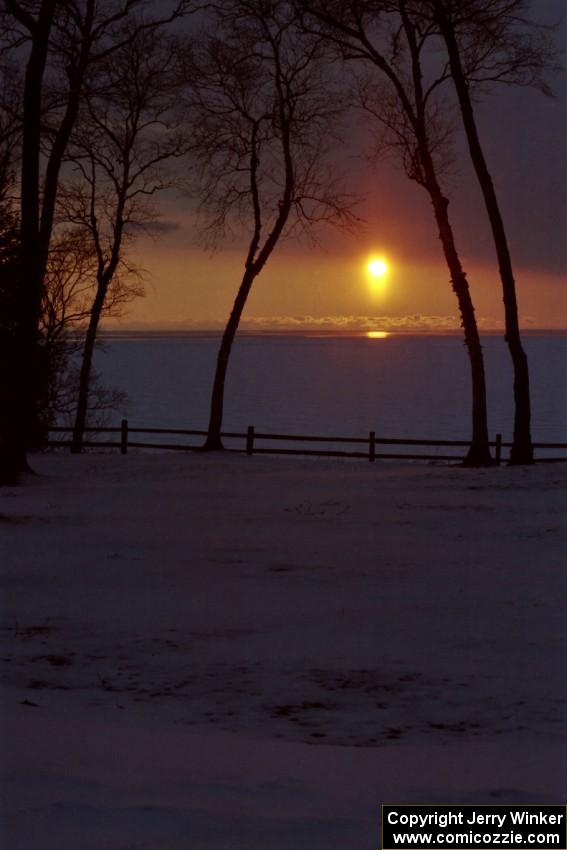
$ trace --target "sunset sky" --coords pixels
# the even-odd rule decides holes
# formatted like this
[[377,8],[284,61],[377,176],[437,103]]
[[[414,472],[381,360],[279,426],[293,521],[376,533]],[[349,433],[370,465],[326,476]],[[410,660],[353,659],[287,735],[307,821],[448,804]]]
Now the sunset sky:
[[[357,211],[364,221],[357,236],[322,230],[318,246],[290,240],[280,243],[252,290],[241,327],[261,329],[308,328],[335,329],[446,329],[459,327],[457,311],[428,199],[422,188],[408,181],[395,160],[384,160],[374,167],[361,158],[366,140],[364,119],[359,117],[341,154],[340,167],[349,179],[349,189],[366,196]],[[567,79],[557,78],[555,100],[530,90],[500,87],[479,108],[482,137],[506,222],[517,280],[520,318],[525,328],[567,328],[567,201]],[[123,327],[219,328],[226,322],[242,272],[245,249],[227,241],[214,255],[199,247],[192,199],[172,195],[162,201],[162,220],[155,238],[138,238],[133,255],[147,272],[146,297],[133,303],[119,324]],[[481,329],[499,329],[503,324],[500,286],[493,248],[478,188],[461,141],[460,155],[447,189],[457,243],[467,272]],[[379,286],[373,285],[365,266],[373,255],[386,257],[391,267]],[[564,9],[561,0],[542,0],[533,7],[548,21]],[[556,44],[567,44],[566,16],[556,32]]]

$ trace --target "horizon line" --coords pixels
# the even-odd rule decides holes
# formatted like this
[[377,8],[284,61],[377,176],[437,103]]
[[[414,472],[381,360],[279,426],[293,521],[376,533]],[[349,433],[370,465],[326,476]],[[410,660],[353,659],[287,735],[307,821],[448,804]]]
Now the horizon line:
[[[459,328],[435,327],[422,327],[418,326],[412,327],[337,328],[327,327],[270,327],[240,328],[236,335],[243,336],[254,336],[355,337],[367,338],[374,333],[386,336],[463,336],[463,331]],[[158,334],[177,335],[195,335],[218,336],[223,334],[224,327],[161,325],[132,324],[121,327],[102,327],[100,333],[104,336],[134,335],[143,334],[154,335]],[[567,335],[567,327],[535,327],[521,328],[522,335]],[[505,329],[496,327],[479,328],[480,335],[492,336],[505,334]]]

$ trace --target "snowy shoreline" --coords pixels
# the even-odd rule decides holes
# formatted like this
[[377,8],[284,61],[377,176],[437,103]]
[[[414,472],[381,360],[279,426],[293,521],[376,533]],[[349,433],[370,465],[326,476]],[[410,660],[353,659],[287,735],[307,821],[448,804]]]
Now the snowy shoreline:
[[191,455],[100,455],[36,457],[37,480],[0,493],[2,617],[3,842],[8,850],[257,850],[367,849],[378,847],[378,815],[381,802],[556,802],[567,797],[567,704],[565,592],[567,588],[564,536],[567,470],[562,463],[515,469],[466,470],[456,467]]

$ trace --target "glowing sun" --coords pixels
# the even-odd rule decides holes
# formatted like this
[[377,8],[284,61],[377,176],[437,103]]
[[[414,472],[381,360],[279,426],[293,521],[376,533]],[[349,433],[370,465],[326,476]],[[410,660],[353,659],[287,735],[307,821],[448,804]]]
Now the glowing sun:
[[385,259],[375,257],[370,260],[367,265],[367,270],[371,277],[376,279],[384,277],[387,273],[389,268],[388,264]]

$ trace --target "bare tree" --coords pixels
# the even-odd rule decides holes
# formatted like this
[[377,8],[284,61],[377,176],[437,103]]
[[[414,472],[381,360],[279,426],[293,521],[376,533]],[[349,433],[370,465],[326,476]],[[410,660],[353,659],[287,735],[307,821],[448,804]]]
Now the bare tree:
[[[165,0],[157,14],[153,0],[8,0],[0,0],[0,14],[7,43],[22,51],[24,44],[29,45],[22,98],[21,213],[21,254],[13,367],[19,372],[11,383],[13,397],[6,403],[5,428],[0,438],[19,469],[26,468],[26,445],[37,438],[36,400],[40,392],[41,370],[38,365],[38,339],[44,283],[53,228],[61,170],[70,137],[76,122],[87,76],[98,63],[106,61],[124,44],[124,20],[136,20],[136,26],[129,29],[125,38],[134,39],[139,32],[155,29],[178,18],[195,8],[191,0]],[[46,98],[46,70],[57,78],[58,97],[52,101],[49,121],[45,120]],[[49,124],[48,134],[41,132]]]
[[[37,353],[37,366],[41,371],[41,391],[35,402],[37,419],[42,430],[76,409],[78,378],[76,363],[92,301],[93,288],[96,283],[96,258],[94,250],[84,239],[84,232],[59,230],[52,240],[45,276]],[[17,373],[8,367],[15,359],[14,345],[16,321],[16,304],[19,282],[20,229],[15,202],[17,195],[15,164],[18,136],[13,131],[12,118],[17,116],[12,99],[0,97],[0,362],[4,365],[0,372],[0,433],[5,433],[4,420],[14,393],[9,383],[17,378]],[[97,380],[92,391],[92,406],[99,420],[109,407],[123,401],[116,390],[108,389]],[[114,286],[105,306],[105,314],[116,315],[133,294],[129,286]],[[17,478],[14,454],[8,451],[0,466],[5,483],[12,483]]]
[[342,107],[325,74],[322,43],[302,35],[291,3],[260,0],[229,0],[216,10],[212,36],[204,37],[193,58],[192,74],[195,81],[192,98],[193,154],[200,171],[201,213],[204,219],[203,234],[205,242],[215,244],[229,232],[235,234],[246,243],[244,269],[237,295],[220,343],[212,394],[207,439],[204,448],[211,450],[223,448],[221,436],[225,384],[231,349],[249,293],[281,238],[294,232],[306,232],[323,221],[347,227],[353,224],[352,199],[342,192],[328,158],[330,141],[335,135]]
[[[97,255],[81,227],[57,233],[52,242],[46,271],[40,330],[40,348],[45,378],[39,405],[40,418],[47,428],[55,422],[59,424],[72,423],[76,415],[79,386],[80,364],[94,296],[97,286]],[[106,411],[124,402],[124,395],[115,389],[105,387],[96,374],[91,374],[88,397],[89,413],[97,418],[91,424],[100,424]],[[141,292],[137,282],[115,276],[104,304],[103,316],[120,316],[122,308]]]
[[546,73],[555,66],[555,58],[548,32],[527,19],[528,4],[523,0],[426,0],[417,4],[417,12],[423,14],[440,33],[445,43],[451,75],[457,95],[471,158],[484,200],[493,236],[502,286],[505,315],[505,337],[513,363],[515,408],[513,442],[510,457],[510,464],[528,464],[534,461],[530,422],[531,414],[528,360],[521,339],[514,272],[504,223],[495,189],[481,141],[475,116],[474,95],[487,84],[502,83],[536,86],[547,93]]
[[58,0],[43,0],[35,10],[12,0],[6,0],[0,12],[9,16],[29,34],[31,44],[26,69],[22,101],[22,145],[19,285],[16,290],[11,369],[20,374],[12,374],[7,384],[9,396],[4,399],[1,461],[9,458],[9,470],[0,474],[0,478],[13,477],[14,469],[24,469],[26,465],[26,445],[32,438],[31,423],[35,421],[35,400],[38,394],[37,334],[41,303],[41,257],[39,237],[40,223],[40,162],[42,91],[50,38]]
[[304,26],[319,33],[337,47],[343,59],[355,62],[364,69],[358,84],[359,99],[363,108],[373,116],[379,129],[379,149],[393,151],[402,163],[407,176],[427,192],[431,202],[439,236],[459,308],[470,363],[472,382],[472,436],[465,463],[472,467],[492,464],[488,433],[485,372],[481,343],[467,277],[460,259],[449,214],[449,200],[440,183],[450,163],[451,123],[447,104],[439,97],[439,90],[446,77],[446,69],[432,64],[427,53],[434,32],[419,17],[412,14],[410,5],[403,0],[352,0],[348,2],[307,1],[298,3],[304,14]]
[[153,200],[155,195],[172,184],[173,179],[167,170],[167,163],[186,152],[186,140],[179,128],[177,106],[182,80],[176,44],[155,30],[146,30],[138,34],[135,40],[124,39],[124,46],[99,67],[85,94],[81,114],[69,146],[69,155],[73,163],[75,179],[61,188],[61,204],[66,220],[79,230],[91,248],[94,259],[94,294],[88,310],[89,315],[82,356],[77,407],[71,451],[80,452],[87,418],[92,360],[100,321],[110,302],[114,306],[141,293],[133,267],[127,257],[127,246],[146,224],[154,222],[157,214]]

